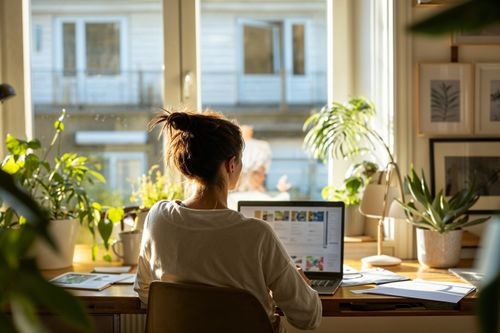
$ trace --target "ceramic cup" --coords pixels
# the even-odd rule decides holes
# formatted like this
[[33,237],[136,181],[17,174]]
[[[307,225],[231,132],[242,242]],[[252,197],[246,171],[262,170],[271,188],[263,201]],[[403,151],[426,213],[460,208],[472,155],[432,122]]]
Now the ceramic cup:
[[119,233],[119,240],[114,241],[112,244],[112,249],[115,254],[122,259],[124,264],[129,265],[137,265],[140,248],[142,233],[135,231],[125,231]]

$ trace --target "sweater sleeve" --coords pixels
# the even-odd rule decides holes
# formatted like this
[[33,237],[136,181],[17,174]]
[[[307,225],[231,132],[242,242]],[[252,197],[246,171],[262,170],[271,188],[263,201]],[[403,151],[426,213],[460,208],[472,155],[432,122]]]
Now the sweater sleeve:
[[150,262],[151,254],[151,232],[148,221],[149,219],[149,215],[148,213],[144,226],[143,234],[141,242],[141,247],[137,266],[136,279],[134,285],[134,289],[137,293],[142,303],[147,304],[150,284],[154,280],[152,269]]
[[272,274],[267,274],[267,284],[272,293],[274,301],[284,313],[289,323],[293,326],[300,329],[314,329],[320,326],[322,315],[322,304],[317,292],[312,289],[304,280],[297,271],[280,240],[275,236],[274,231],[270,230],[271,234],[270,243],[265,246],[266,250],[262,259],[264,270],[272,270]]

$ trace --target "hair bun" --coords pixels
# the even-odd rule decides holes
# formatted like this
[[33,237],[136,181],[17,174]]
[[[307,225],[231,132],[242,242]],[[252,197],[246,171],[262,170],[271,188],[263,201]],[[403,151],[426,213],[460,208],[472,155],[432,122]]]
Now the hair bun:
[[190,129],[191,127],[191,120],[190,115],[184,112],[174,112],[170,114],[168,118],[168,122],[171,124],[174,129],[182,131],[186,131]]

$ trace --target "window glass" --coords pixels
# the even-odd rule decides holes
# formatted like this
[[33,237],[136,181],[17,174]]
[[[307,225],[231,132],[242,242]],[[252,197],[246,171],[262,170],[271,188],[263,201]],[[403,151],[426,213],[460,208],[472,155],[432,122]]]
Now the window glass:
[[32,46],[31,58],[32,78],[32,95],[34,107],[34,136],[41,140],[43,147],[49,147],[54,131],[53,124],[64,107],[66,115],[60,144],[52,149],[51,154],[58,152],[74,152],[87,157],[96,163],[107,180],[105,184],[97,183],[89,189],[94,197],[103,205],[124,205],[139,204],[130,201],[133,185],[141,174],[145,174],[152,165],[163,164],[162,142],[157,139],[158,132],[147,132],[147,124],[162,105],[163,73],[163,43],[162,0],[141,0],[88,2],[81,0],[31,0],[31,23],[43,31],[40,42],[44,47],[37,51],[36,44]]
[[75,24],[73,23],[63,23],[63,56],[64,76],[74,76],[76,73],[76,47]]
[[305,62],[304,56],[305,58],[304,45],[304,25],[300,24],[295,24],[292,26],[293,40],[293,74],[297,75],[301,75],[305,74]]
[[244,54],[245,74],[269,74],[274,73],[274,52],[273,48],[274,44],[273,32],[272,27],[258,26],[244,25]]
[[104,75],[114,75],[119,73],[120,69],[120,44],[119,25],[116,23],[87,23],[85,26],[85,31],[86,41],[85,45],[86,51],[86,65],[87,73],[91,75],[101,74]]
[[[300,1],[289,0],[251,1],[251,5],[241,2],[236,3],[226,0],[200,0],[200,43],[201,107],[220,111],[230,118],[236,119],[240,125],[246,125],[243,176],[236,192],[254,192],[254,196],[238,196],[239,199],[260,199],[264,198],[294,200],[321,199],[321,190],[328,182],[327,166],[309,157],[303,147],[303,124],[312,111],[321,107],[327,103],[326,12],[326,0]],[[307,57],[305,50],[305,43],[308,35],[315,36],[309,41]]]

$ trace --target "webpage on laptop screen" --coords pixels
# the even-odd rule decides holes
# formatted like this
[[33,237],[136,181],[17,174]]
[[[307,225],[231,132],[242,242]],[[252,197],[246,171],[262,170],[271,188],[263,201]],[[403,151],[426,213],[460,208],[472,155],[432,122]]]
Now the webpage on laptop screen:
[[259,218],[269,223],[284,245],[287,251],[296,265],[302,267],[303,271],[315,272],[341,272],[342,230],[342,208],[338,207],[291,207],[283,206],[261,207],[241,206],[240,211],[245,216]]

